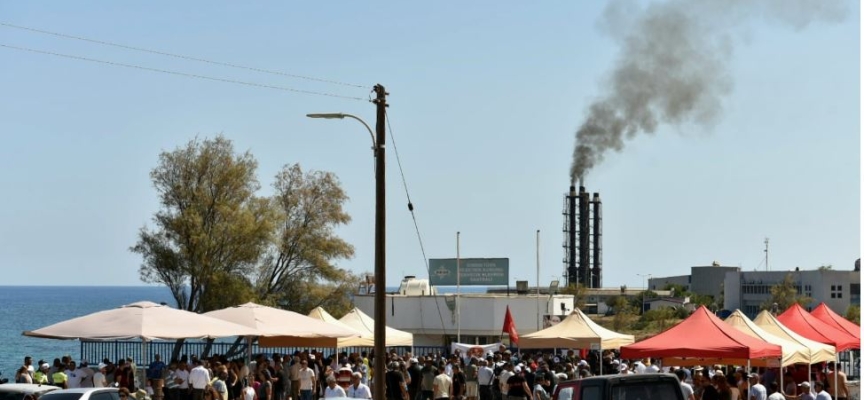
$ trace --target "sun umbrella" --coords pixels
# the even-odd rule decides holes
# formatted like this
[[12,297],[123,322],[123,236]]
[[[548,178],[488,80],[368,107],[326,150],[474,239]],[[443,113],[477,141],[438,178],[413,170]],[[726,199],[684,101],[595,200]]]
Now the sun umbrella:
[[252,328],[183,310],[177,309],[147,301],[141,301],[116,308],[98,312],[75,318],[34,330],[22,332],[26,336],[69,340],[76,339],[105,341],[139,339],[144,341],[161,340],[218,338],[236,336],[255,336],[259,333]]

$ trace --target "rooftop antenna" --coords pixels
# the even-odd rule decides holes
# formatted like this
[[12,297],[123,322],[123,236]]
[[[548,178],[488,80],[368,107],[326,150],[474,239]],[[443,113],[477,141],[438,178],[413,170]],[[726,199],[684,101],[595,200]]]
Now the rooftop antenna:
[[769,253],[769,239],[767,236],[764,240],[765,248],[764,250],[765,254],[765,259],[766,271],[770,271],[769,264],[768,265]]

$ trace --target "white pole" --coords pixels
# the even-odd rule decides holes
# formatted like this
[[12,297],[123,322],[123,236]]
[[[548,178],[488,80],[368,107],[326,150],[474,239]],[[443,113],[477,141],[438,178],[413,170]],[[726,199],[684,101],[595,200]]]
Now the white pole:
[[540,230],[536,230],[536,293],[537,323],[537,329],[539,332],[541,324],[540,301],[540,257],[539,252],[540,234]]
[[460,247],[460,232],[457,231],[456,239],[457,265],[457,290],[456,305],[457,327],[457,343],[461,343],[461,315],[460,311],[461,283],[461,270]]
[[749,358],[747,361],[747,368],[745,372],[747,376],[747,399],[750,399],[750,389],[752,385],[750,382],[749,376],[751,372],[751,363]]

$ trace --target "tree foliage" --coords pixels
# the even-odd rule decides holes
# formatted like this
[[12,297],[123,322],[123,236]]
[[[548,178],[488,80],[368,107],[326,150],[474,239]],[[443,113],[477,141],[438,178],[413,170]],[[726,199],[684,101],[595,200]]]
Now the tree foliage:
[[574,308],[582,309],[586,305],[587,301],[587,290],[584,285],[578,283],[574,283],[567,286],[561,290],[561,294],[570,295],[574,295]]
[[[284,167],[276,176],[274,187],[276,192],[273,198],[275,229],[272,242],[259,267],[257,286],[260,298],[264,301],[278,304],[286,308],[306,311],[324,303],[335,301],[333,296],[337,287],[354,284],[357,278],[337,267],[333,261],[350,258],[354,253],[353,247],[334,234],[334,227],[350,222],[350,217],[341,206],[348,198],[340,186],[337,177],[330,172],[313,171],[304,173],[298,164]],[[328,282],[328,290],[313,296],[312,287],[315,282]],[[344,290],[337,294],[344,296]],[[314,305],[309,308],[310,300]]]
[[249,152],[235,156],[231,141],[220,136],[212,140],[193,140],[174,151],[161,153],[157,167],[150,174],[162,207],[154,216],[155,229],[142,228],[139,233],[139,240],[130,250],[142,256],[143,262],[139,270],[141,280],[150,283],[162,283],[169,287],[179,308],[197,312],[205,312],[215,309],[204,294],[214,283],[217,276],[248,274],[252,271],[269,237],[271,229],[268,201],[254,196],[259,187],[255,174],[257,163]]
[[197,312],[204,312],[252,301],[290,309],[303,313],[319,304],[336,313],[350,306],[349,294],[360,279],[335,265],[333,261],[352,257],[354,248],[335,235],[333,228],[351,220],[341,207],[347,198],[334,174],[314,171],[304,173],[298,165],[286,166],[276,177],[273,197],[260,197],[255,194],[260,188],[256,175],[257,163],[249,152],[236,154],[230,140],[220,136],[214,139],[194,140],[172,151],[161,152],[158,164],[150,174],[162,205],[153,218],[154,226],[141,228],[137,243],[130,249],[143,258],[139,271],[142,281],[167,285],[180,308]]
[[850,305],[847,310],[845,314],[845,318],[850,321],[856,324],[860,325],[860,307],[857,305]]
[[773,311],[773,305],[777,303],[777,314],[782,313],[791,306],[796,303],[800,305],[805,306],[812,302],[812,298],[799,294],[798,286],[789,272],[780,283],[773,285],[770,289],[770,295],[768,299],[761,304],[761,309]]
[[613,327],[613,330],[619,331],[628,326],[631,317],[634,313],[634,309],[630,302],[626,296],[615,296],[612,306],[615,312],[612,323]]

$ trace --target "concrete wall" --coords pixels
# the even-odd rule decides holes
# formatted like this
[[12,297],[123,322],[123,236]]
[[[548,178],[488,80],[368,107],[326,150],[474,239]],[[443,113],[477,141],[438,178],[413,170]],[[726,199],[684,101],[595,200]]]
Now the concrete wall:
[[789,273],[793,280],[799,288],[799,292],[815,300],[807,308],[812,308],[824,301],[828,307],[842,316],[855,298],[860,305],[860,299],[857,294],[853,295],[851,288],[852,284],[860,284],[860,272],[850,271],[824,270],[807,270],[805,271],[746,271],[738,273],[728,272],[724,277],[725,295],[724,308],[731,310],[740,309],[749,316],[756,314],[761,304],[770,298],[770,287],[782,282]]
[[695,266],[691,268],[691,276],[690,291],[697,294],[713,296],[717,300],[723,291],[723,287],[719,283],[724,282],[727,272],[736,272],[740,271],[740,267],[708,266]]
[[653,291],[665,289],[663,288],[668,284],[675,284],[683,286],[689,290],[691,283],[691,275],[680,275],[682,276],[658,277],[653,277],[648,280],[648,288]]

